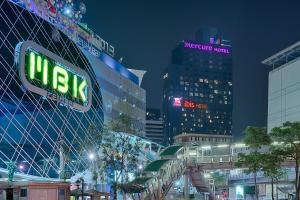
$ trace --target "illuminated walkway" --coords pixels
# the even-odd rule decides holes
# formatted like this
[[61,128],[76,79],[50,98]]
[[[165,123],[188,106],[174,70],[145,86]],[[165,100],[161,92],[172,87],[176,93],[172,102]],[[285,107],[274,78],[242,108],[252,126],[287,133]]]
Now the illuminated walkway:
[[[181,178],[183,179],[183,191],[180,191],[184,197],[188,197],[189,189],[189,181],[196,188],[198,193],[204,193],[204,199],[214,200],[214,184],[212,179],[204,177],[204,172],[208,170],[231,170],[236,168],[234,163],[237,161],[239,153],[249,153],[249,149],[245,144],[237,143],[228,144],[216,143],[213,145],[189,143],[184,143],[170,146],[163,150],[159,155],[160,158],[148,164],[145,168],[142,180],[138,178],[131,183],[131,190],[135,193],[140,193],[140,196],[135,199],[147,199],[151,200],[158,199],[164,199],[176,181]],[[293,162],[289,161],[285,161],[282,165],[284,167],[293,167]]]

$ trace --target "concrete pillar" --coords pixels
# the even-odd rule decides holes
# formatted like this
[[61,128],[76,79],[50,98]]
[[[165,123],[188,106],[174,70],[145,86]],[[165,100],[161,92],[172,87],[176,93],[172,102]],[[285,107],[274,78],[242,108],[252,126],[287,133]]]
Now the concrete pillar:
[[159,176],[158,178],[157,182],[158,180],[158,185],[157,194],[158,200],[161,200],[161,187],[162,187],[161,183],[161,179]]
[[187,198],[188,198],[189,194],[189,178],[188,174],[184,174],[183,177],[184,175],[184,197]]
[[65,159],[65,154],[63,146],[64,145],[64,141],[61,139],[59,142],[59,161],[60,159],[59,166],[59,178],[63,178],[65,177],[61,177],[64,176]]

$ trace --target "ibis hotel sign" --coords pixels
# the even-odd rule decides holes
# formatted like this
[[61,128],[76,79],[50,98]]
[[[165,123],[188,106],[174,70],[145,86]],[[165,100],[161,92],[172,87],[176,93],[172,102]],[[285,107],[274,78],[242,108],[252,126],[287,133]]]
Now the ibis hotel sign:
[[53,53],[32,41],[26,41],[19,44],[16,49],[16,54],[15,58],[19,68],[19,73],[21,81],[25,87],[30,91],[48,98],[55,101],[59,104],[84,112],[89,110],[91,106],[92,91],[91,81],[88,74],[82,69],[77,67]]

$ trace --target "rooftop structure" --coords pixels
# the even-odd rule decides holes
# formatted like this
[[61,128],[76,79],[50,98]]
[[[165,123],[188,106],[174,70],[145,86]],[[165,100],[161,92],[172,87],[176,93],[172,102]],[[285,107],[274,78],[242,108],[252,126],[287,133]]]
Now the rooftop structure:
[[292,45],[282,50],[268,58],[262,61],[262,64],[265,64],[273,67],[273,69],[274,69],[283,65],[299,57],[300,57],[300,40]]

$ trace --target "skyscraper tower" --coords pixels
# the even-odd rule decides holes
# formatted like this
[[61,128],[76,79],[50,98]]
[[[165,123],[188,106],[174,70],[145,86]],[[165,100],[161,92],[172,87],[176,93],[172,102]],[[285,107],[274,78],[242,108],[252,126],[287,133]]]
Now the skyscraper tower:
[[165,70],[163,77],[164,81],[163,90],[163,110],[165,141],[167,144],[173,142],[173,137],[180,134],[199,134],[222,135],[232,135],[232,102],[233,98],[232,93],[232,55],[230,42],[223,39],[221,33],[216,29],[202,29],[196,32],[196,36],[194,41],[183,41],[178,44],[172,52],[171,64]]

